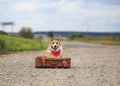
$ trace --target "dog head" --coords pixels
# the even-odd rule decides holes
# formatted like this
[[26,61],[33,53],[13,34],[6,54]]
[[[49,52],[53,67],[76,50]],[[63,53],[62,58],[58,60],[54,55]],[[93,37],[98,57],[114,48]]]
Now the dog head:
[[61,49],[62,45],[60,39],[56,39],[55,38],[51,39],[51,40],[49,44],[52,50],[56,51]]

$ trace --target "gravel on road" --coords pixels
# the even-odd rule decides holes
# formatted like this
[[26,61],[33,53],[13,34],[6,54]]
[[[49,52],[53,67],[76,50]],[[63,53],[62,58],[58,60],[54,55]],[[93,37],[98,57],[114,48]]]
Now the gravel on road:
[[62,68],[61,69],[57,68],[53,69],[50,68],[46,69],[42,68],[42,69],[33,67],[35,66],[35,57],[43,55],[46,52],[44,51],[30,51],[18,52],[11,54],[1,55],[0,58],[0,86],[120,86],[120,47],[107,47],[103,46],[99,47],[95,46],[94,47],[82,46],[78,44],[78,46],[72,46],[72,48],[69,44],[69,48],[64,42],[64,48],[63,57],[70,57],[72,60],[72,65],[70,69],[66,69]]

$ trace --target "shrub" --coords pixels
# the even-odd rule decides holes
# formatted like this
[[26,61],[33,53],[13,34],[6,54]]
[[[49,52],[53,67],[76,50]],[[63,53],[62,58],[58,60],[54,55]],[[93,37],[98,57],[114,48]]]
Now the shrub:
[[9,34],[3,31],[0,31],[0,35],[7,35]]
[[43,38],[44,37],[40,36],[36,39],[41,40],[43,40]]
[[79,38],[83,37],[83,35],[79,33],[73,33],[70,38],[72,39]]
[[31,29],[32,28],[28,28],[24,27],[19,31],[18,35],[19,33],[19,36],[26,38],[32,39],[33,37],[34,39],[34,35]]
[[47,36],[52,38],[54,35],[52,31],[49,31],[47,34]]

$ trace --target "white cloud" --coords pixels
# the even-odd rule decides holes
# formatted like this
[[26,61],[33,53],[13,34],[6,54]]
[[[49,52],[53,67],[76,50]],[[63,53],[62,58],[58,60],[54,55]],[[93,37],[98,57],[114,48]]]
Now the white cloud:
[[82,12],[84,15],[93,16],[106,16],[113,17],[120,16],[120,10],[119,12],[120,6],[118,5],[114,5],[106,4],[96,3],[98,2],[90,4],[89,8],[83,8]]
[[76,3],[69,3],[62,5],[59,11],[66,13],[70,13],[75,11],[76,9]]
[[81,0],[71,0],[69,1],[69,0],[65,2],[64,0],[64,3],[63,3],[59,6],[58,11],[61,13],[63,13],[68,14],[66,13],[70,14],[68,13],[74,14],[79,12],[79,8],[83,6],[84,6],[84,2]]
[[36,3],[28,2],[24,2],[20,3],[16,3],[15,5],[15,9],[18,11],[26,11],[30,12],[34,11],[37,7],[38,5]]
[[64,1],[65,0],[61,0],[58,2],[38,2],[40,3],[33,1],[23,2],[15,3],[14,6],[15,10],[19,11],[23,11],[32,12],[36,10],[37,9],[44,10],[45,9],[56,8],[61,5]]
[[[5,6],[1,6],[0,4],[1,9],[3,7],[3,9],[0,10],[0,12],[3,12],[3,14],[0,14],[0,17],[2,21],[5,20],[12,20],[16,22],[16,23],[15,27],[17,28],[16,31],[17,31],[22,27],[24,26],[33,28],[35,30],[33,31],[56,30],[70,30],[85,31],[88,24],[90,25],[90,28],[92,28],[92,31],[96,31],[105,30],[106,27],[110,27],[114,29],[115,26],[120,26],[119,21],[120,23],[120,13],[119,8],[120,10],[120,5],[116,5],[96,2],[89,3],[85,2],[82,1],[84,0],[49,0],[51,1],[47,0],[29,0],[25,1],[21,0],[23,1],[17,1],[13,3],[7,3]],[[105,28],[103,29],[96,29],[100,27]],[[8,7],[9,8],[4,8],[6,7]],[[10,8],[10,10],[7,9]]]

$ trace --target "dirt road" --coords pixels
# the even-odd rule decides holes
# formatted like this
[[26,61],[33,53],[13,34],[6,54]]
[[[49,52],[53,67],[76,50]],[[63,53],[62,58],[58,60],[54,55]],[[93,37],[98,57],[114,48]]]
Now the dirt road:
[[72,58],[72,67],[69,69],[50,69],[52,68],[46,69],[36,69],[34,66],[34,60],[36,56],[38,56],[43,55],[45,51],[31,51],[19,52],[12,54],[4,55],[0,56],[0,86],[120,86],[120,47],[116,46],[105,46],[90,44],[80,43],[76,42],[72,42],[68,43],[69,42],[63,42],[64,49],[63,56]]

